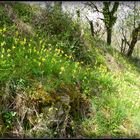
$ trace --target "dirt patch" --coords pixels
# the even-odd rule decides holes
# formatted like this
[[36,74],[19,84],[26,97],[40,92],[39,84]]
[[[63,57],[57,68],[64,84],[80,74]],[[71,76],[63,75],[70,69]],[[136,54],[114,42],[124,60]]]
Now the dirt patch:
[[16,26],[19,32],[21,33],[34,35],[34,33],[33,29],[29,24],[25,23],[21,20],[19,19],[17,13],[13,10],[11,6],[7,4],[4,4],[4,8],[5,12],[9,17],[11,20]]
[[111,71],[118,71],[119,72],[123,70],[124,68],[120,63],[116,61],[114,57],[108,53],[104,54],[106,55],[105,58],[106,56],[106,61],[108,69]]

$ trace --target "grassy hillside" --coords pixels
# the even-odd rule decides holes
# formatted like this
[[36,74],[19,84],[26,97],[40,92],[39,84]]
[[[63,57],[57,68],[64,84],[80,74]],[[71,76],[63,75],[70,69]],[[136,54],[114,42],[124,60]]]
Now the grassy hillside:
[[36,6],[32,6],[18,2],[12,3],[4,3],[0,5],[0,18],[2,19],[0,22],[0,102],[0,137],[30,137],[41,138],[45,137],[50,138],[70,138],[74,137],[79,138],[87,138],[106,137],[110,138],[119,137],[139,137],[140,125],[139,116],[140,98],[140,78],[139,69],[131,59],[131,61],[124,57],[111,46],[107,46],[105,42],[96,38],[91,37],[89,32],[87,30],[84,35],[81,35],[81,27],[77,21],[73,21],[71,17],[66,13],[62,13],[56,8],[50,10],[43,10]]

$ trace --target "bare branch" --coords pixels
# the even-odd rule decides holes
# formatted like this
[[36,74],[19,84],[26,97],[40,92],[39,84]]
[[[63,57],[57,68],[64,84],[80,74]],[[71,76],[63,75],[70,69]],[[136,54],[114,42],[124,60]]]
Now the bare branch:
[[99,17],[96,19],[105,20],[103,18],[99,18]]
[[119,6],[119,2],[115,2],[111,11],[111,13],[113,13],[114,14],[117,10]]
[[89,18],[86,16],[86,19],[90,22]]
[[93,1],[85,3],[86,5],[91,7],[92,9],[93,7],[94,12],[104,13],[100,10],[99,10],[98,6],[94,3],[96,2],[91,2]]
[[127,44],[129,47],[130,45],[130,44],[126,37],[125,32],[124,34],[124,29],[121,27],[120,26],[124,40]]

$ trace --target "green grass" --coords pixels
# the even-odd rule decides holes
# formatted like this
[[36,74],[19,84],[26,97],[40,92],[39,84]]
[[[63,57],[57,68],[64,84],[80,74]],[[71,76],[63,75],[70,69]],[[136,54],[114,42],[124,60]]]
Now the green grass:
[[[116,56],[119,55],[119,63],[122,63],[125,69],[124,69],[120,72],[116,71],[111,73],[114,75],[112,85],[111,85],[113,88],[113,84],[116,88],[117,89],[111,92],[104,92],[99,96],[93,97],[93,106],[96,111],[95,116],[89,121],[87,120],[84,125],[83,127],[86,125],[86,128],[89,124],[89,127],[86,131],[88,135],[86,136],[91,137],[110,137],[114,138],[114,137],[118,138],[127,137],[139,137],[139,128],[140,130],[138,118],[139,114],[139,98],[140,94],[139,83],[140,78],[139,73],[133,64],[134,63],[130,63],[127,59],[116,53]],[[93,125],[97,127],[95,131],[87,132],[88,131],[89,131],[91,125]],[[86,122],[88,123],[87,125]]]

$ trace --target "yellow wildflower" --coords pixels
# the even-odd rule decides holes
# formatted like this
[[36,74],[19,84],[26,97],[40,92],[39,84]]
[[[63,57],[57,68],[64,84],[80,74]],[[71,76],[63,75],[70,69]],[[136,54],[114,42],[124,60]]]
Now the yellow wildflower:
[[44,43],[42,46],[43,50],[45,47]]
[[25,37],[23,43],[24,41],[24,45],[26,43],[26,39]]
[[57,50],[58,54],[60,53],[60,49]]
[[3,58],[3,54],[2,53],[1,58]]
[[78,65],[81,63],[77,62],[77,66]]
[[12,55],[9,54],[6,56],[10,57]]
[[32,60],[35,62],[37,62],[37,60],[35,59]]
[[62,55],[64,52],[62,49],[61,51]]
[[40,44],[44,41],[40,40]]
[[72,57],[70,54],[69,58],[71,59]]
[[37,51],[35,47],[34,48],[34,52],[36,52]]
[[65,71],[65,68],[63,67],[61,67],[61,71]]
[[17,30],[16,33],[17,37],[19,33],[18,32]]
[[23,45],[24,45],[24,41],[20,41],[20,44]]
[[53,107],[51,107],[51,109],[50,107],[48,111],[51,112],[49,111],[53,110]]
[[4,41],[2,42],[1,43],[1,47],[5,45],[7,43]]
[[49,51],[53,50],[51,49],[53,48],[49,48]]
[[13,46],[12,45],[12,49],[15,49],[17,47]]
[[32,49],[29,49],[30,54],[32,51]]
[[45,60],[45,58],[42,58],[43,63]]
[[38,62],[39,66],[41,65],[41,62]]
[[17,39],[15,37],[14,42],[15,40],[15,44],[17,44]]
[[10,52],[12,50],[8,49],[7,48],[7,52]]
[[4,33],[6,31],[6,27],[4,27],[3,30]]
[[2,49],[2,53],[5,53],[5,49],[3,47]]
[[74,68],[73,73],[76,73],[76,70]]

